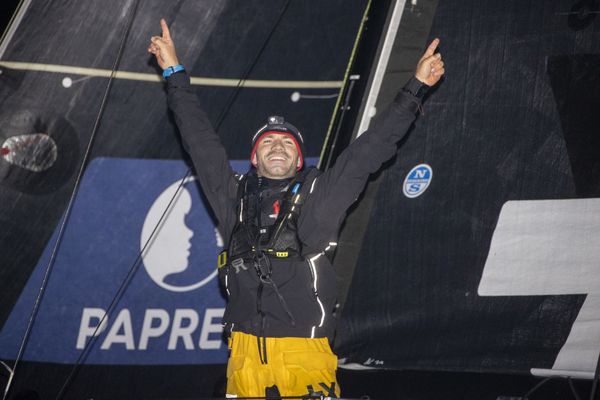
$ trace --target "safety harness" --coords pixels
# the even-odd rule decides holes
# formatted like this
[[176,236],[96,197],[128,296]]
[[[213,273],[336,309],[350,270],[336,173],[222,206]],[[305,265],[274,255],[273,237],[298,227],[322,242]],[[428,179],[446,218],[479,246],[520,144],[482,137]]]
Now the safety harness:
[[[313,180],[317,174],[317,170],[312,168],[298,173],[283,189],[285,193],[282,198],[282,203],[275,222],[269,226],[263,226],[261,219],[263,194],[261,187],[261,178],[252,173],[248,174],[241,179],[238,185],[238,206],[237,211],[238,219],[232,233],[228,249],[220,254],[218,262],[220,269],[225,268],[228,275],[232,269],[236,272],[254,270],[259,280],[256,301],[256,310],[261,319],[260,333],[257,337],[259,353],[262,363],[267,363],[265,328],[265,315],[262,302],[264,286],[271,288],[288,317],[291,325],[296,326],[296,321],[285,299],[281,294],[277,285],[272,278],[272,259],[293,258],[301,260],[302,247],[297,234],[297,223],[301,207],[306,199],[307,191],[302,190],[305,184]],[[258,191],[253,191],[253,187],[257,187]]]

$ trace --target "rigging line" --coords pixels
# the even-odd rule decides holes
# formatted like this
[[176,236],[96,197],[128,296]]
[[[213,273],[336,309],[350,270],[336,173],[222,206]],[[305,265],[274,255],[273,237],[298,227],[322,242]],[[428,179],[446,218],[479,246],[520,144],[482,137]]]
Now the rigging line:
[[20,0],[18,5],[14,11],[9,22],[6,27],[0,38],[0,59],[2,58],[6,49],[8,45],[11,40],[14,33],[18,27],[22,19],[22,17],[31,0]]
[[170,210],[187,179],[191,174],[191,169],[188,169],[185,176],[181,180],[176,190],[149,236],[130,268],[125,278],[120,285],[112,299],[106,311],[98,323],[90,339],[85,345],[62,386],[56,398],[60,399],[65,392],[69,384],[75,375],[79,367],[88,355],[99,336],[99,331],[107,317],[113,310],[121,298],[138,269],[142,256],[153,239],[156,233]]
[[230,95],[225,107],[224,106],[223,111],[217,120],[217,125],[214,127],[217,132],[238,95],[242,86],[247,79],[254,68],[271,39],[271,38],[278,27],[285,13],[291,2],[291,0],[287,0],[282,9],[277,19],[262,45],[253,61],[251,62],[239,81],[237,85]]
[[8,374],[12,373],[12,369],[4,362],[0,360],[0,364],[10,373]]
[[526,399],[538,389],[549,381],[555,379],[560,378],[557,376],[551,376],[544,379],[535,385],[535,386],[522,396],[522,398]]
[[361,21],[347,65],[343,80],[343,83],[340,88],[336,103],[333,110],[319,159],[318,168],[323,169],[330,166],[329,165],[325,165],[324,156],[329,143],[332,139],[331,136],[341,103],[343,100],[343,95],[348,86],[352,68],[355,60],[358,49],[360,43],[367,23],[370,10],[371,10],[372,0],[369,0],[365,8]]
[[[18,61],[0,60],[0,67],[24,71],[37,71],[46,73],[76,75],[83,76],[75,80],[74,78],[73,83],[82,79],[87,79],[96,77],[103,78],[109,78],[112,70],[68,65],[63,65]],[[338,89],[342,86],[342,81],[321,80],[293,80],[245,79],[242,85],[244,88],[267,89]],[[241,78],[223,78],[196,76],[190,76],[190,85],[195,86],[226,87],[234,88],[238,86]],[[163,79],[161,75],[156,73],[148,73],[120,70],[115,74],[115,79],[157,83],[163,83]]]
[[112,69],[112,73],[107,84],[92,130],[90,138],[80,166],[76,180],[58,231],[56,240],[52,250],[51,255],[45,270],[41,285],[32,310],[25,333],[21,342],[18,354],[4,392],[3,400],[6,400],[18,366],[30,337],[32,328],[39,309],[58,250],[64,234],[66,225],[76,197],[81,179],[91,151],[95,136],[96,136],[114,78],[119,63],[139,4],[139,0],[132,0],[136,2],[132,8],[131,15],[122,38]]
[[[94,331],[90,340],[86,343],[79,356],[57,395],[56,399],[60,399],[77,371],[79,366],[86,358],[93,345],[97,340],[98,332],[107,317],[121,298],[132,278],[136,272],[143,254],[157,231],[188,177],[191,176],[192,169],[188,168],[185,175],[180,181],[179,185],[152,231],[130,268],[124,280],[113,297],[106,311],[100,320]],[[253,61],[246,70],[232,94],[224,106],[216,126],[215,130],[219,129],[225,117],[229,111],[243,84],[255,66],[280,22],[291,1],[287,0],[277,20]]]
[[568,383],[572,393],[575,398],[575,400],[582,400],[577,391],[574,385],[572,378],[569,376],[568,378],[567,376]]
[[[51,260],[53,260],[55,251],[57,248],[66,224],[68,216],[74,202],[81,178],[83,174],[94,140],[96,134],[100,125],[101,119],[107,103],[109,94],[117,72],[118,67],[124,51],[125,45],[135,18],[139,6],[140,0],[131,0],[134,2],[132,7],[131,14],[127,23],[125,31],[120,42],[116,57],[111,70],[111,74],[108,81],[95,122],[92,130],[92,134],[87,147],[80,170],[78,174],[74,189],[65,214],[57,242]],[[63,393],[71,379],[78,364],[76,363],[67,377],[57,396],[58,399]]]
[[600,379],[600,354],[599,354],[594,373],[593,378],[592,387],[590,393],[589,400],[594,400],[596,396],[596,394],[598,383]]

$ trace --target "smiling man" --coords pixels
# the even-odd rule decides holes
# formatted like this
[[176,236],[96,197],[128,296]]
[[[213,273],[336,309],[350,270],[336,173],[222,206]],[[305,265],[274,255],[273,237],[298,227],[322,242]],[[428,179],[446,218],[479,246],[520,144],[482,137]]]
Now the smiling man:
[[168,104],[174,115],[185,146],[191,157],[204,192],[219,223],[220,234],[228,241],[227,251],[219,256],[219,276],[229,298],[222,322],[229,337],[230,355],[227,368],[227,397],[297,396],[322,394],[333,397],[341,394],[336,379],[337,360],[329,345],[335,329],[335,274],[326,254],[337,241],[339,229],[348,209],[361,193],[370,174],[376,172],[382,163],[396,155],[396,143],[403,138],[421,106],[421,99],[426,89],[436,84],[445,72],[440,53],[434,53],[440,41],[435,38],[419,61],[415,73],[390,105],[372,120],[371,128],[345,149],[331,168],[324,172],[304,167],[304,140],[299,130],[279,116],[272,116],[252,137],[251,161],[253,168],[243,176],[232,171],[225,151],[192,90],[184,67],[179,64],[167,24],[161,19],[162,36],[152,36],[148,51],[154,54],[167,82]]
[[258,174],[267,178],[276,179],[283,179],[295,176],[297,171],[301,170],[303,163],[302,148],[303,140],[298,130],[293,125],[284,122],[283,117],[273,116],[268,118],[268,124],[259,130],[253,137],[252,141],[253,146],[250,158],[253,166],[257,169]]

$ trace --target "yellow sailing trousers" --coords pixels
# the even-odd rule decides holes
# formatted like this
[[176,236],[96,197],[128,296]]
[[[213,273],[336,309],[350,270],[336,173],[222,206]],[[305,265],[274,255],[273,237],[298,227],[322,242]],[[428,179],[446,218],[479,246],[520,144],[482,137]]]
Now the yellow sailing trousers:
[[[324,395],[328,395],[328,390],[323,387],[331,388],[333,382],[336,395],[339,398],[340,391],[336,380],[337,358],[332,352],[327,338],[299,338],[295,337],[273,338],[266,338],[266,346],[262,351],[264,356],[266,350],[267,363],[262,362],[258,347],[257,337],[240,332],[232,332],[229,342],[230,354],[227,367],[227,397],[264,397],[266,388],[276,385],[281,396],[301,396],[309,393],[308,384],[316,392],[322,391]],[[260,339],[261,347],[264,339]]]

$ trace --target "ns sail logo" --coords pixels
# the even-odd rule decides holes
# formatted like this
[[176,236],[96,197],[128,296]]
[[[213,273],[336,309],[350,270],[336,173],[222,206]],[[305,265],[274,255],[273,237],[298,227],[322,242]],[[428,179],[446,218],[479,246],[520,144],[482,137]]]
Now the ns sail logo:
[[431,182],[433,174],[432,168],[427,164],[423,163],[412,168],[406,176],[403,183],[403,193],[408,198],[415,198],[423,194],[429,186]]

